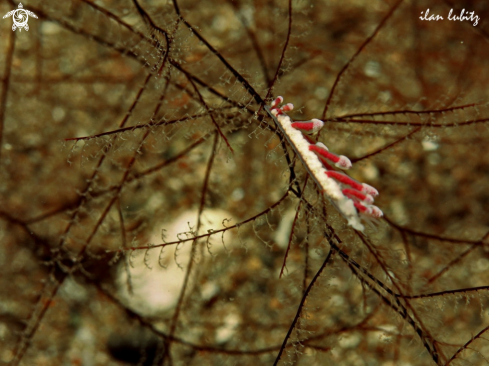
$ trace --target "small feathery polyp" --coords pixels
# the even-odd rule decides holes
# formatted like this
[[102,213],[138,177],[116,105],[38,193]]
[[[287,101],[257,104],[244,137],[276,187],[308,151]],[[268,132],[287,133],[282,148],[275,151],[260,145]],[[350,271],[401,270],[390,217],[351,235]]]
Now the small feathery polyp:
[[324,122],[318,119],[313,119],[309,121],[293,121],[285,112],[293,111],[293,105],[289,103],[281,107],[278,106],[284,101],[280,95],[272,102],[270,112],[277,119],[279,128],[284,135],[310,175],[316,183],[321,191],[332,203],[353,228],[360,231],[365,229],[359,217],[381,218],[383,214],[379,208],[373,205],[374,197],[378,195],[378,191],[373,187],[367,184],[359,182],[345,174],[335,171],[330,162],[337,168],[346,170],[352,167],[352,163],[346,156],[333,154],[322,142],[314,143],[313,139],[307,136],[316,133],[324,126]]

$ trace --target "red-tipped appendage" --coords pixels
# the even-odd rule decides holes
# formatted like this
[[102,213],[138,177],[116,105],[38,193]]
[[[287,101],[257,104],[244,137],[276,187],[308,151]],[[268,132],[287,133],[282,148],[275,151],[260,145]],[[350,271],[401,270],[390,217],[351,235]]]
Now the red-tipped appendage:
[[329,152],[327,148],[322,144],[318,143],[318,144],[309,146],[309,150],[314,152],[318,155],[335,163],[335,166],[341,169],[347,169],[351,168],[352,165],[349,159],[345,156],[338,156],[334,154]]
[[280,96],[278,97],[272,102],[271,106],[272,108],[276,108],[277,106],[283,102],[283,98],[284,97]]
[[363,191],[363,184],[362,184],[346,175],[345,174],[334,171],[326,171],[326,176],[327,174],[329,178],[332,178],[343,184],[348,185],[354,189],[361,192]]
[[310,134],[318,132],[324,125],[324,122],[318,119],[313,119],[309,121],[300,121],[292,122],[291,126],[294,128],[299,130],[304,133]]
[[348,185],[354,189],[361,192],[369,194],[373,197],[378,196],[378,191],[373,187],[365,183],[361,183],[346,175],[335,171],[327,171],[326,174],[331,178],[335,179],[340,183]]
[[287,104],[280,109],[284,112],[292,111],[294,107],[292,103],[289,103]]
[[325,159],[320,156],[318,156],[320,161],[321,161],[321,162],[325,169],[329,170],[333,170],[333,168],[326,159]]
[[370,206],[371,210],[371,216],[376,217],[374,218],[379,218],[383,216],[383,212],[376,206]]
[[355,198],[366,203],[370,204],[374,202],[374,201],[373,197],[369,194],[367,193],[365,194],[361,192],[354,189],[348,188],[346,188],[342,190],[342,191],[344,195],[350,198]]
[[280,107],[277,106],[283,102],[283,98],[280,96],[279,96],[272,102],[271,107],[271,111],[275,116],[283,114],[285,112],[287,112],[293,110],[294,107],[292,103],[289,103],[284,106]]
[[300,130],[300,131],[311,132],[314,127],[314,123],[312,122],[294,122],[290,125],[294,128]]
[[365,192],[369,194],[373,197],[379,196],[377,195],[379,194],[378,192],[375,188],[365,183],[362,183],[363,187],[362,192]]
[[372,211],[371,208],[366,206],[359,202],[355,201],[353,202],[356,209],[361,213],[368,214],[366,215],[371,215]]
[[363,205],[362,203],[354,201],[354,205],[359,212],[366,215],[376,218],[379,218],[383,216],[383,212],[377,207],[372,205]]
[[329,151],[329,150],[326,145],[325,145],[321,142],[316,142],[316,144],[315,145],[327,151]]

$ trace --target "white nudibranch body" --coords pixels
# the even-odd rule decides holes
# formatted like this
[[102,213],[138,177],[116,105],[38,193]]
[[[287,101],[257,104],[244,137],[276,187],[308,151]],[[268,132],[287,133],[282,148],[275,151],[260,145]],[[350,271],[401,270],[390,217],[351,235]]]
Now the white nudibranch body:
[[302,134],[312,134],[318,132],[324,125],[323,121],[316,119],[308,121],[293,121],[285,112],[293,110],[293,105],[289,103],[282,107],[277,106],[283,102],[283,97],[277,97],[272,104],[270,112],[276,117],[280,128],[306,169],[323,193],[337,209],[353,228],[359,231],[363,231],[364,227],[361,221],[361,216],[366,216],[372,218],[379,218],[384,215],[379,208],[373,205],[374,197],[378,195],[378,191],[369,185],[358,182],[345,174],[337,172],[333,169],[330,163],[336,167],[345,170],[351,168],[351,161],[345,156],[332,154],[325,145],[320,142],[313,144]]

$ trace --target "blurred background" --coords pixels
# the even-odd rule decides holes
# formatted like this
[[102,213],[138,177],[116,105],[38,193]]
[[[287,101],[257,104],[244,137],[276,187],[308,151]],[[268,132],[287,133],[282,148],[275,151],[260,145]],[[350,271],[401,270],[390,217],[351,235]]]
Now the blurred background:
[[[204,0],[200,1],[26,1],[21,4],[39,18],[28,16],[29,29],[12,30],[12,15],[0,21],[0,266],[0,364],[13,365],[286,365],[483,365],[489,357],[485,330],[489,325],[489,156],[488,152],[489,4],[473,1],[301,1]],[[294,120],[321,119],[326,122],[319,139],[331,150],[352,159],[351,176],[378,189],[377,203],[386,217],[368,227],[363,236],[355,232],[320,193],[257,100],[269,102],[279,94],[296,107],[290,114]],[[450,13],[473,12],[480,22],[448,20]],[[19,8],[19,2],[1,0],[1,15]],[[418,19],[426,10],[445,19],[430,21]]]

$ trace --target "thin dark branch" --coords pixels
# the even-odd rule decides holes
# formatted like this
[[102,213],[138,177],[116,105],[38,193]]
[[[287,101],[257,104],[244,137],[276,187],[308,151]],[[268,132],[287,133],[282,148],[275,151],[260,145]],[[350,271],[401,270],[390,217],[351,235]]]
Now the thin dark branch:
[[411,235],[422,237],[429,239],[433,239],[435,240],[457,244],[467,244],[480,245],[484,245],[483,240],[471,240],[452,238],[431,234],[418,231],[403,227],[393,222],[388,216],[384,215],[383,219],[396,229],[402,232],[405,232]]
[[353,62],[356,58],[371,41],[375,37],[386,22],[390,18],[394,12],[402,2],[404,0],[399,0],[390,10],[382,20],[373,32],[362,44],[353,56],[351,57],[338,74],[331,89],[329,96],[326,102],[325,107],[323,111],[321,119],[324,120],[326,117],[329,106],[331,102],[337,86],[341,78],[344,73]]
[[208,115],[208,113],[202,113],[200,114],[195,114],[191,116],[187,116],[176,119],[165,121],[167,120],[162,120],[158,122],[151,122],[143,124],[139,124],[134,126],[127,127],[109,131],[93,135],[80,137],[66,138],[65,141],[73,141],[88,140],[121,133],[131,131],[131,132],[139,129],[159,127],[157,126],[164,126],[184,122],[198,118],[204,117]]
[[431,284],[437,280],[458,263],[469,254],[476,249],[480,247],[479,245],[475,245],[473,244],[467,249],[458,255],[446,265],[437,273],[430,278],[427,283],[427,284]]
[[268,74],[268,70],[265,58],[255,33],[250,27],[247,20],[243,15],[241,11],[239,11],[238,4],[232,0],[228,0],[228,2],[233,8],[235,14],[243,25],[244,28],[251,42],[253,48],[258,58],[262,71],[263,76],[265,80],[266,85],[271,86],[271,80]]
[[274,85],[278,79],[278,76],[282,67],[285,58],[285,54],[290,41],[290,37],[292,29],[292,0],[288,0],[288,29],[286,38],[278,64],[276,70],[274,77],[269,87],[266,95],[265,100],[266,101],[271,97]]
[[234,151],[229,142],[227,138],[223,133],[219,125],[215,119],[213,113],[210,109],[191,77],[187,74],[186,75],[189,81],[192,85],[199,98],[200,101],[206,110],[207,114],[211,119],[218,132],[221,137],[225,142],[227,146],[234,155]]
[[401,142],[409,138],[417,132],[421,130],[421,127],[418,127],[406,135],[387,145],[381,148],[380,148],[373,152],[361,157],[362,158],[354,158],[350,159],[352,163],[360,161],[371,157],[381,153],[397,145]]
[[[399,299],[406,299],[399,285],[387,268],[385,262],[380,253],[372,244],[367,236],[360,232],[356,231],[358,236],[381,267],[384,273],[390,280],[390,281],[397,290],[399,295],[394,298],[398,311],[408,322],[414,329],[423,343],[426,349],[430,354],[434,362],[439,366],[440,362],[439,356],[435,346],[435,341],[424,325],[421,318],[417,314],[416,310],[411,305],[408,301],[405,301],[406,306],[400,303]],[[413,318],[408,314],[407,309],[409,309],[413,315]]]
[[152,248],[163,247],[172,245],[176,245],[187,242],[204,238],[224,232],[233,229],[238,228],[247,223],[251,222],[264,215],[268,213],[277,207],[288,197],[289,191],[287,191],[279,200],[269,207],[261,212],[253,216],[234,225],[230,226],[204,234],[198,235],[193,238],[184,239],[171,242],[147,246],[129,247],[125,249],[120,249],[113,251],[107,251],[110,253],[124,251],[143,250],[147,250]]
[[298,307],[298,309],[289,329],[285,337],[281,347],[273,365],[276,366],[280,360],[282,356],[282,354],[286,347],[292,332],[295,328],[296,324],[300,317],[303,310],[304,304],[310,292],[315,284],[334,253],[334,249],[331,248],[323,263],[311,281],[307,289],[303,295]]
[[429,121],[425,122],[405,121],[379,121],[351,119],[335,119],[328,120],[328,122],[339,123],[358,123],[362,124],[383,125],[411,126],[421,126],[433,128],[450,128],[468,126],[474,124],[485,123],[489,121],[489,118],[485,118],[475,119],[470,120],[461,122],[439,123],[436,124]]
[[469,104],[441,109],[435,110],[418,111],[408,110],[403,110],[383,112],[368,113],[364,113],[348,114],[340,116],[333,118],[336,120],[342,120],[346,121],[352,118],[365,117],[372,117],[390,115],[407,115],[412,114],[417,115],[421,115],[425,114],[434,115],[440,114],[448,112],[453,112],[457,110],[461,110],[473,107],[479,106],[483,106],[484,104],[471,103]]
[[181,14],[178,5],[177,0],[173,0],[174,7],[177,14],[182,21],[205,46],[217,57],[245,88],[255,100],[259,105],[264,104],[264,101],[251,85],[220,53],[197,31],[193,28],[191,24],[186,21]]
[[[382,299],[384,303],[396,312],[411,325],[422,341],[425,347],[430,354],[434,362],[439,365],[440,360],[436,349],[430,337],[415,321],[409,314],[405,306],[399,302],[397,298],[391,296],[390,298],[379,290],[375,285],[368,282],[367,279],[362,277],[362,274],[367,275],[368,278],[372,280],[377,284],[381,284],[382,289],[386,290],[389,295],[394,295],[394,293],[384,285],[383,285],[381,281],[376,278],[369,272],[359,265],[344,252],[337,247],[332,241],[331,245],[338,250],[339,255],[352,271],[359,280],[371,289]],[[402,298],[406,298],[403,295]]]
[[445,364],[445,366],[448,366],[463,350],[468,349],[468,346],[476,340],[480,338],[485,332],[489,330],[489,326],[488,326],[483,329],[475,336],[473,337],[468,341],[454,353],[454,354]]
[[[279,278],[281,278],[285,269],[288,255],[292,242],[296,225],[301,207],[303,201],[301,200],[300,200],[297,208],[296,211],[292,225],[291,231],[289,235],[288,243],[284,257],[282,266],[280,271]],[[304,183],[302,190],[303,192],[307,184],[307,176]]]
[[[51,306],[53,300],[67,275],[59,272],[57,276],[51,275],[49,281],[47,281],[42,293],[36,305],[39,309],[33,310],[29,320],[29,326],[23,333],[19,339],[13,351],[14,357],[8,366],[18,366],[22,360],[30,344],[32,339],[36,333],[47,311]],[[55,267],[52,272],[57,271]],[[56,279],[53,277],[59,277]],[[45,296],[41,296],[45,293]]]
[[[188,262],[186,270],[183,284],[181,288],[176,307],[170,322],[169,331],[169,336],[173,338],[176,328],[183,302],[187,289],[188,283],[193,267],[195,260],[195,251],[198,241],[197,236],[195,236],[192,243],[192,248],[191,255]],[[201,224],[202,215],[205,205],[206,197],[208,193],[210,175],[217,151],[219,133],[216,131],[206,170],[202,188],[197,220],[195,229],[195,233],[199,232]],[[164,346],[163,353],[160,365],[164,365],[165,358],[170,356],[171,342],[167,341]]]
[[[465,288],[452,290],[448,290],[439,292],[425,294],[415,295],[403,295],[404,298],[409,299],[418,299],[425,298],[442,296],[456,294],[460,293],[475,292],[483,290],[489,290],[489,286],[478,286],[480,287]],[[400,296],[398,295],[396,294],[396,296]]]

